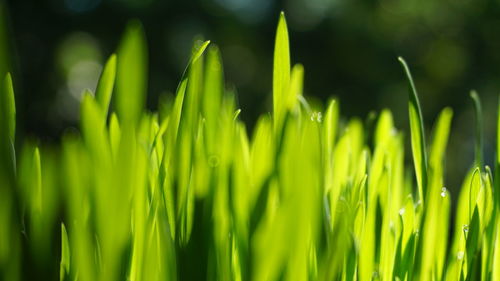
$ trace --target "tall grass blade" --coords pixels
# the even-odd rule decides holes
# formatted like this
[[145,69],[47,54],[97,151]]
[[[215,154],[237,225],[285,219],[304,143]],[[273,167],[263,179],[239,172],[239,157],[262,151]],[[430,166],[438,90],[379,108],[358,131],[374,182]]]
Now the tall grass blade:
[[423,203],[425,202],[424,197],[427,191],[427,159],[425,138],[422,113],[416,88],[409,68],[405,61],[401,56],[398,59],[402,66],[408,79],[409,89],[409,114],[411,134],[411,142],[412,152],[419,191],[420,199]]
[[279,18],[276,34],[274,54],[273,71],[273,103],[274,123],[275,129],[279,128],[284,120],[286,112],[288,99],[287,94],[290,82],[290,59],[289,42],[287,26],[284,13],[282,12]]
[[147,60],[148,58],[146,40],[143,28],[140,22],[135,20],[130,22],[127,26],[117,53],[118,60],[117,65],[117,84],[116,107],[119,119],[123,122],[130,122],[134,123],[139,121],[140,115],[144,107],[147,88]]

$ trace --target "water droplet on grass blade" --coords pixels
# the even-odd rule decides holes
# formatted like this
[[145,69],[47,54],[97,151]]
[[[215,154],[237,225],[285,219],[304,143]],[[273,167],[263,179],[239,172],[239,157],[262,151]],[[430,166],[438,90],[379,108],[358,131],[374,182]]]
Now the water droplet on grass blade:
[[322,113],[320,112],[313,112],[310,117],[311,121],[321,123],[322,121]]
[[469,226],[466,224],[465,223],[462,227],[462,229],[464,233],[468,233],[469,229]]
[[447,188],[445,187],[443,187],[441,191],[441,197],[443,197],[443,198],[447,196]]
[[458,253],[457,251],[457,258],[458,260],[462,260],[464,257],[464,252],[463,251],[459,251]]
[[405,208],[404,207],[399,210],[399,215],[403,216],[405,212]]

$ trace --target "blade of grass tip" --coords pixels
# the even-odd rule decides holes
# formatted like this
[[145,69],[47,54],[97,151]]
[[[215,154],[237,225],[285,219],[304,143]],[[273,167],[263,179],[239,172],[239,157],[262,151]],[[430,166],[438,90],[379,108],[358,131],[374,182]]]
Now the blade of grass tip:
[[200,45],[198,49],[194,51],[192,58],[191,63],[195,63],[201,56],[210,43],[210,40],[206,40],[208,41],[205,41]]
[[482,122],[482,109],[480,99],[476,91],[472,90],[470,93],[470,97],[472,98],[475,112],[476,129],[475,158],[475,165],[479,167],[482,172],[483,169],[483,156],[482,149],[483,145]]
[[67,233],[64,223],[61,223],[61,252],[60,273],[60,280],[67,280],[66,276],[68,276],[70,271],[70,251]]
[[147,88],[147,57],[148,59],[146,40],[142,25],[139,21],[135,20],[128,24],[117,54],[119,58],[117,65],[117,88],[116,103],[118,116],[121,121],[125,120],[134,123],[138,121],[144,106]]
[[280,126],[284,119],[286,107],[286,92],[288,89],[290,81],[290,63],[289,40],[286,21],[284,13],[281,12],[276,33],[273,68],[273,106],[275,129]]
[[107,116],[110,102],[115,81],[116,71],[117,58],[115,54],[112,54],[106,63],[106,64],[99,80],[96,91],[96,97],[97,101],[101,107],[105,117]]
[[2,124],[4,127],[5,132],[8,132],[8,136],[13,144],[15,137],[15,128],[16,122],[15,124],[16,113],[14,93],[12,79],[10,73],[7,73],[5,77],[4,82],[0,91],[0,110],[1,118],[5,123]]
[[181,77],[181,83],[179,83],[176,92],[178,92],[182,82],[186,79],[186,76],[191,65],[195,64],[197,61],[203,54],[206,49],[209,45],[211,40],[207,40],[198,45],[195,44],[195,45],[192,51],[192,54],[186,67],[183,72],[182,76]]
[[439,116],[434,133],[433,142],[431,146],[429,164],[433,167],[441,167],[444,160],[445,152],[447,144],[450,131],[450,127],[453,114],[452,108],[448,108],[443,109]]
[[192,50],[193,58],[189,66],[188,73],[187,72],[188,82],[186,92],[186,96],[185,105],[183,109],[183,118],[181,124],[181,131],[195,135],[197,130],[196,128],[202,104],[203,85],[204,73],[204,56],[201,55],[202,51],[206,48],[207,43],[197,39],[194,42]]
[[34,182],[35,188],[33,201],[32,201],[34,205],[34,212],[38,214],[39,215],[41,215],[43,207],[43,203],[42,199],[43,195],[42,190],[42,180],[41,163],[40,152],[38,147],[35,147],[34,153],[33,156],[33,166],[34,164],[33,170]]
[[402,66],[408,79],[410,95],[409,96],[409,113],[411,136],[411,141],[412,151],[419,190],[421,202],[424,203],[424,197],[427,191],[427,162],[425,138],[422,113],[416,87],[415,87],[411,73],[407,64],[402,57],[397,57]]

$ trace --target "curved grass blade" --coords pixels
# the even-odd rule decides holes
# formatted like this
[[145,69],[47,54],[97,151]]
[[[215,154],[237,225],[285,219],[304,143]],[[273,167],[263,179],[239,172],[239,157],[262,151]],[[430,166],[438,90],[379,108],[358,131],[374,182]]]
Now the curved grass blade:
[[409,112],[411,136],[411,142],[412,152],[415,168],[421,203],[424,204],[424,197],[427,191],[427,160],[424,129],[422,113],[416,87],[415,87],[411,73],[405,61],[402,57],[397,57],[404,70],[408,80],[410,94],[409,97]]
[[[192,51],[192,54],[186,67],[183,72],[182,76],[181,77],[181,81],[184,81],[186,78],[187,73],[188,75],[188,71],[193,64],[195,64],[202,55],[210,43],[210,40],[206,40],[208,41],[204,41],[199,44],[194,44]],[[179,83],[176,92],[180,91],[179,90],[180,84]]]

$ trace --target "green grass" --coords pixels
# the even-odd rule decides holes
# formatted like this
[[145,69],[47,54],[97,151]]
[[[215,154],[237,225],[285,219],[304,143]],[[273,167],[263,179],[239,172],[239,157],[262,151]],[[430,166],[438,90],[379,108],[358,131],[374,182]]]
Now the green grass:
[[[479,97],[474,91],[471,95],[476,113],[476,158],[465,178],[456,204],[452,205],[445,179],[445,156],[453,114],[450,108],[444,108],[437,118],[430,139],[426,139],[418,95],[406,62],[399,58],[408,80],[411,148],[414,167],[405,167],[404,134],[395,128],[390,110],[378,113],[374,126],[357,118],[341,122],[339,100],[330,100],[324,110],[310,106],[302,93],[304,71],[302,65],[291,66],[286,17],[280,14],[275,44],[273,82],[273,113],[261,115],[251,136],[240,119],[234,93],[226,90],[221,56],[217,47],[209,42],[195,41],[189,62],[174,97],[161,104],[157,113],[145,110],[148,59],[145,35],[140,22],[131,21],[116,54],[111,55],[103,70],[95,93],[85,89],[81,107],[80,132],[67,132],[57,147],[28,142],[15,148],[15,105],[12,78],[8,73],[0,85],[0,280],[15,280],[39,278],[69,280],[377,280],[500,280],[500,174],[500,158],[497,154],[494,172],[483,163],[482,111]],[[500,129],[497,143],[500,148]]]

